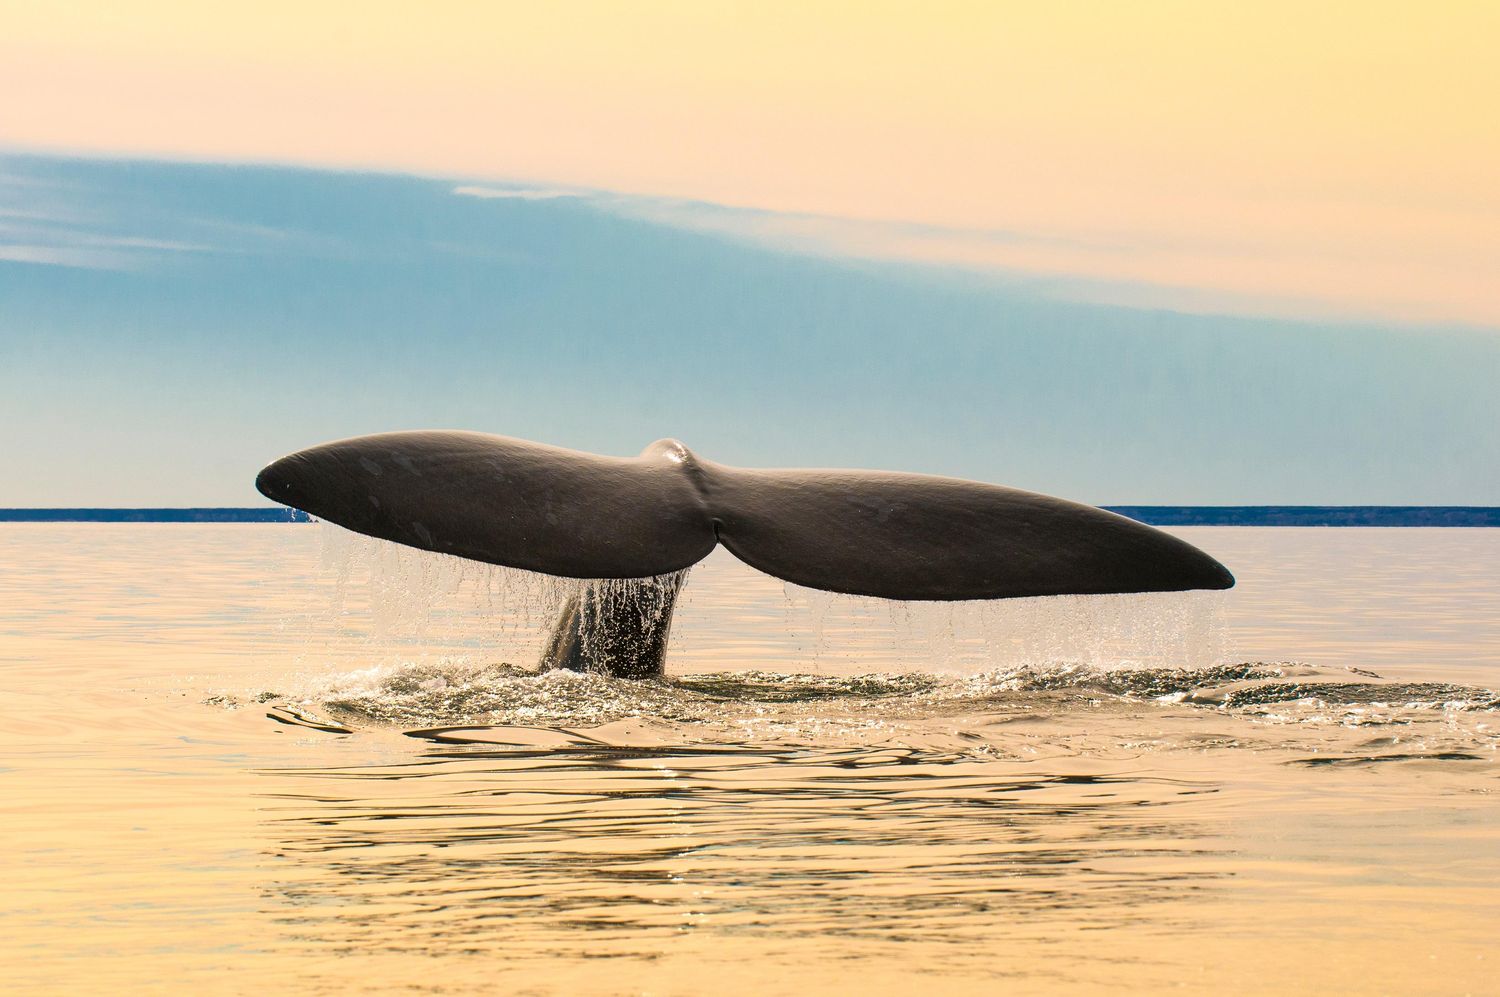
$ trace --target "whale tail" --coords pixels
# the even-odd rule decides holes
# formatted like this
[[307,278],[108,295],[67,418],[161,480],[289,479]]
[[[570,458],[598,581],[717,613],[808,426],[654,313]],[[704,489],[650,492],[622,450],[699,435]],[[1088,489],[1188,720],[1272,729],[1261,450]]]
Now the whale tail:
[[[604,457],[492,435],[465,432],[397,432],[336,441],[286,456],[263,469],[255,484],[267,497],[368,536],[499,565],[582,579],[635,579],[674,575],[702,559],[720,543],[752,567],[812,589],[901,600],[958,600],[1230,588],[1235,579],[1221,563],[1183,540],[1113,513],[1057,498],[985,483],[913,474],[850,470],[763,470],[734,468],[702,460],[675,440],[657,441],[635,458]],[[616,674],[658,671],[671,614],[669,597],[659,631],[630,633],[598,608],[570,607],[546,660],[565,668],[594,664]],[[591,631],[613,635],[592,641],[584,639]]]

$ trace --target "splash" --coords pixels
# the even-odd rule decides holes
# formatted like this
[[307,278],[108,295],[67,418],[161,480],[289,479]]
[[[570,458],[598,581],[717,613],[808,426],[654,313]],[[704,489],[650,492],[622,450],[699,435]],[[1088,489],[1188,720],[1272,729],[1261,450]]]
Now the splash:
[[1500,738],[1491,721],[1500,701],[1493,689],[1388,680],[1372,673],[1325,669],[1289,663],[1239,663],[1200,668],[1102,669],[1080,666],[1002,668],[971,676],[908,672],[843,676],[757,671],[700,673],[644,682],[560,671],[541,673],[509,665],[434,661],[365,669],[310,683],[292,694],[254,696],[280,721],[332,732],[391,729],[422,735],[437,729],[498,730],[520,726],[576,730],[629,721],[649,726],[664,738],[758,743],[768,741],[831,744],[897,741],[948,750],[1016,754],[1017,722],[1028,724],[1024,739],[1033,747],[1059,742],[1077,747],[1081,723],[1088,743],[1139,742],[1141,730],[1175,731],[1162,742],[1179,746],[1201,744],[1201,722],[1214,717],[1234,725],[1233,743],[1285,748],[1302,735],[1267,735],[1266,730],[1399,729],[1406,744],[1444,738],[1446,743],[1493,749]]

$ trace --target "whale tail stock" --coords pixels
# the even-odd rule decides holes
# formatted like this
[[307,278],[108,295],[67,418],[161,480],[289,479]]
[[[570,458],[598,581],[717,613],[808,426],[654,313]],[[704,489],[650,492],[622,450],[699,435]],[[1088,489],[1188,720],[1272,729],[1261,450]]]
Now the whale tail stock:
[[[610,600],[586,598],[567,608],[544,657],[544,667],[593,668],[632,677],[659,673],[675,597],[684,571],[721,544],[754,568],[806,587],[899,600],[958,600],[1229,588],[1235,579],[1220,563],[1183,540],[1104,510],[1030,492],[949,478],[875,471],[739,469],[702,460],[675,440],[658,440],[634,458],[605,457],[480,433],[427,431],[378,434],[328,443],[284,457],[262,470],[255,484],[267,497],[365,535],[490,563],[580,579],[652,579]],[[633,598],[644,599],[651,607],[625,605]]]

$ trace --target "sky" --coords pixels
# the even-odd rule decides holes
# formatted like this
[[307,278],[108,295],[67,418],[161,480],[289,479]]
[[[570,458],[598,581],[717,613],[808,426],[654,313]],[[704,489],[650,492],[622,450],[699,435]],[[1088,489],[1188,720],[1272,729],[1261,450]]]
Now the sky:
[[0,0],[0,90],[24,98],[0,101],[0,411],[0,506],[254,504],[253,471],[275,455],[332,437],[397,428],[468,427],[613,454],[668,434],[726,463],[889,467],[982,478],[1102,503],[1500,503],[1500,422],[1490,397],[1500,375],[1500,130],[1500,64],[1486,49],[1500,33],[1500,5],[1481,3],[631,4],[359,4],[108,4]]

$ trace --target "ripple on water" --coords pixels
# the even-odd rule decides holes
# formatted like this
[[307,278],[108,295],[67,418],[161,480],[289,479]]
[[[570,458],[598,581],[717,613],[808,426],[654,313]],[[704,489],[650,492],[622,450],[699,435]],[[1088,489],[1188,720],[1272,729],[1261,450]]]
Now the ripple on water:
[[418,758],[393,764],[271,771],[279,794],[263,809],[287,872],[277,888],[287,907],[286,921],[301,942],[344,951],[410,953],[459,949],[506,951],[514,958],[577,957],[580,943],[594,956],[627,955],[708,926],[732,942],[753,939],[758,961],[766,943],[813,935],[852,942],[918,942],[936,945],[958,960],[988,960],[981,944],[989,934],[1041,932],[1050,921],[1100,930],[1142,920],[1218,882],[1216,832],[1178,810],[1182,802],[1215,790],[1193,780],[1123,777],[1086,771],[1000,772],[990,763],[917,747],[653,743],[650,731],[617,727],[589,734],[533,728],[423,732],[433,745]]
[[[260,814],[279,873],[267,886],[291,945],[331,954],[479,957],[519,974],[614,957],[647,966],[698,941],[712,950],[716,971],[759,980],[765,963],[813,943],[817,964],[884,959],[894,944],[919,953],[924,980],[1001,980],[1008,968],[993,953],[1066,937],[1184,937],[1201,928],[1204,909],[1230,906],[1238,842],[1224,816],[1221,775],[1250,761],[1322,781],[1369,771],[1482,781],[1496,755],[1493,691],[1454,685],[1393,682],[1366,671],[1261,661],[1176,668],[1024,663],[967,675],[904,670],[847,676],[747,668],[637,681],[452,658],[369,667],[254,696],[279,719],[353,745],[386,738],[387,749],[263,771],[269,788]],[[1113,976],[1118,957],[1076,947],[1061,981]]]
[[[1441,708],[1403,707],[1423,729],[1371,735],[1329,719],[1348,705],[1297,699],[1310,712],[1295,724],[1267,723],[1256,705],[1189,701],[1180,694],[1252,683],[1305,695],[1322,676],[1350,701],[1354,685],[1380,697],[1382,680],[1270,663],[1119,674],[1029,669],[966,677],[902,674],[843,677],[758,672],[709,674],[643,682],[492,666],[425,665],[353,674],[278,707],[334,718],[378,736],[398,728],[414,749],[345,765],[317,764],[269,770],[263,817],[281,873],[271,887],[293,943],[322,951],[403,955],[455,952],[503,957],[507,965],[616,956],[649,960],[702,931],[720,963],[754,973],[770,954],[816,937],[824,958],[873,958],[881,945],[915,945],[931,979],[1004,973],[996,948],[1077,932],[1191,933],[1205,905],[1228,903],[1237,843],[1217,804],[1225,751],[1252,758],[1269,749],[1278,770],[1337,773],[1375,766],[1391,771],[1474,766],[1495,747]],[[1141,755],[1168,750],[1179,764],[1141,766]],[[1071,972],[1095,959],[1085,947]]]

